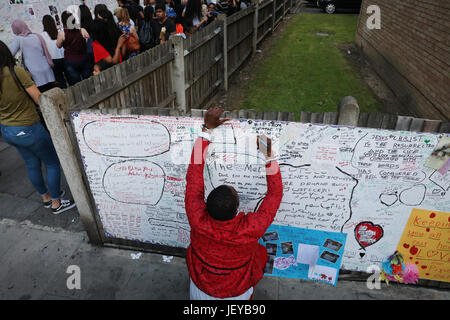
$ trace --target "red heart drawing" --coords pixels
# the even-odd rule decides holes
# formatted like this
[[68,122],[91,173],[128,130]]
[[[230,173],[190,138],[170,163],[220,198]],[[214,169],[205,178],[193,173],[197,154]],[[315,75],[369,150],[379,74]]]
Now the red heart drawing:
[[407,247],[408,249],[410,245],[406,243],[405,244],[404,242],[403,247],[407,249]]
[[363,221],[356,225],[354,232],[356,240],[360,245],[364,249],[369,246],[377,242],[382,238],[384,233],[383,228],[379,225],[375,225],[371,222],[367,221]]
[[418,247],[417,249],[414,245],[413,248],[412,246],[410,250],[409,250],[411,255],[413,255],[417,254],[418,250]]
[[434,218],[436,215],[433,211],[430,215],[430,218]]

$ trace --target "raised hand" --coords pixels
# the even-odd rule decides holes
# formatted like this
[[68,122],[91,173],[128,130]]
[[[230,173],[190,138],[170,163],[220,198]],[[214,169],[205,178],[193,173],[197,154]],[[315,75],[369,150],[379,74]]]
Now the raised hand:
[[206,128],[211,130],[216,128],[225,122],[231,119],[228,118],[220,119],[220,117],[224,111],[224,109],[217,107],[212,107],[207,110],[207,111],[204,117],[204,124]]

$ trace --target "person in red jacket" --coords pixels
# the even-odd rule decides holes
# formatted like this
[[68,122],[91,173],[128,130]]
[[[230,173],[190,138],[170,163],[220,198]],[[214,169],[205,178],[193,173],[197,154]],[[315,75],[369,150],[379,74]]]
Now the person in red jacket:
[[266,156],[267,161],[266,166],[267,194],[257,211],[245,214],[241,212],[237,213],[239,205],[239,197],[234,187],[223,185],[218,187],[209,194],[205,204],[204,197],[204,183],[203,172],[211,131],[229,119],[219,119],[224,110],[215,107],[209,109],[205,115],[205,122],[201,133],[195,142],[186,178],[185,208],[191,229],[191,242],[187,250],[186,260],[191,281],[190,288],[190,296],[192,300],[202,299],[251,299],[253,292],[253,288],[263,276],[263,272],[267,258],[267,249],[257,242],[273,221],[283,196],[282,180],[278,164],[270,154]]

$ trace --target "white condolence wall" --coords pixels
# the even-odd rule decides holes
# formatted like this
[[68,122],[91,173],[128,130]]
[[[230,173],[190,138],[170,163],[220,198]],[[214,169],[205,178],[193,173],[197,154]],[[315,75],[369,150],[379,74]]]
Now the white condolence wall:
[[[241,212],[251,212],[257,209],[267,190],[263,156],[256,149],[256,135],[263,134],[270,136],[279,159],[284,189],[283,199],[274,221],[278,225],[345,233],[347,237],[341,268],[348,270],[366,271],[368,266],[378,264],[394,252],[413,208],[450,212],[450,172],[442,175],[424,164],[443,134],[393,131],[364,128],[352,128],[289,122],[247,120],[241,119],[229,121],[214,132],[205,167],[205,195],[220,184],[233,185],[239,194]],[[184,200],[186,185],[185,177],[194,142],[204,120],[195,118],[148,116],[120,116],[74,113],[72,119],[90,188],[98,210],[106,237],[132,240],[181,248],[189,246],[190,227],[185,213]]]
[[111,11],[117,7],[117,0],[51,0],[0,0],[0,40],[4,42],[8,45],[13,41],[14,37],[11,28],[11,23],[16,19],[21,19],[25,21],[33,33],[40,33],[43,31],[42,22],[43,15],[51,14],[57,21],[61,16],[62,12],[66,10],[69,5],[79,5],[84,2],[91,10],[93,13],[95,5],[100,4],[106,4]]

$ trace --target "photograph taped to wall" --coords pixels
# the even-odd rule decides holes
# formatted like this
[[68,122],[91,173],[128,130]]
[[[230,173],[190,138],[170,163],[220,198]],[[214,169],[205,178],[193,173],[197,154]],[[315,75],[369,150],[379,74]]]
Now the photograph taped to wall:
[[276,232],[269,232],[265,234],[264,234],[262,238],[263,238],[264,241],[272,241],[279,240],[278,233]]
[[266,246],[267,250],[267,254],[270,255],[271,255],[275,256],[277,253],[277,244],[271,243],[267,243]]
[[268,259],[265,266],[264,273],[268,274],[272,274],[273,273],[274,263],[275,256],[271,255],[268,255]]
[[340,256],[336,254],[332,253],[328,251],[324,251],[320,256],[320,258],[328,261],[334,263],[338,260]]
[[337,250],[338,252],[343,245],[344,244],[331,240],[332,239],[327,239],[323,245],[323,247],[324,247],[337,252]]
[[440,140],[432,152],[430,156],[425,164],[425,166],[438,170],[440,170],[446,163],[450,158],[450,135],[444,135]]
[[285,254],[292,254],[294,253],[293,248],[293,242],[283,242],[281,243],[282,253]]

